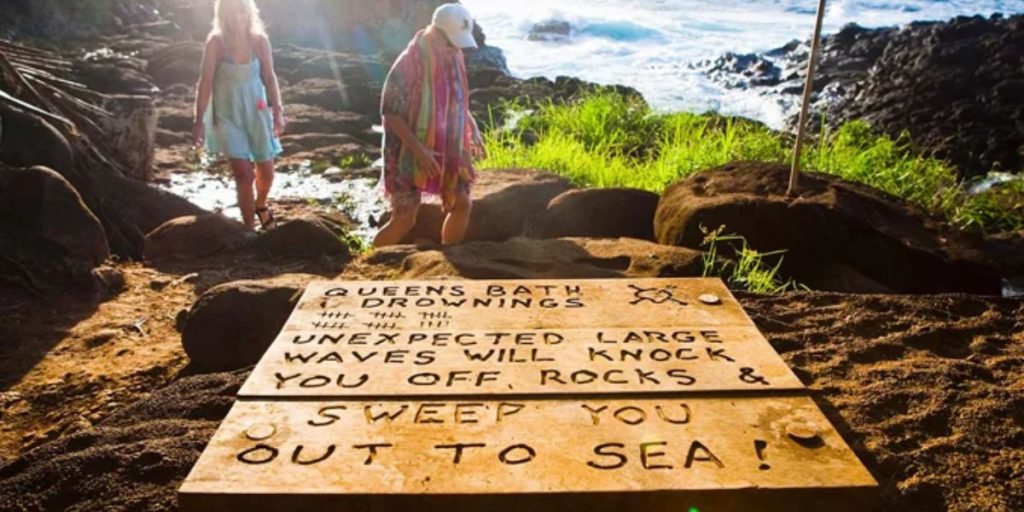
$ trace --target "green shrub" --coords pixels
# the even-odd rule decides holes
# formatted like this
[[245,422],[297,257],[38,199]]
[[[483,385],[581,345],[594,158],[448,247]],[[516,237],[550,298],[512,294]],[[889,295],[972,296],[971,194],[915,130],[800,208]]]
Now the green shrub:
[[[548,103],[529,109],[521,105],[504,106],[505,110],[518,111],[518,122],[511,128],[493,129],[484,134],[489,156],[480,167],[507,167],[540,168],[562,175],[583,186],[640,188],[658,193],[673,182],[699,171],[742,160],[788,163],[791,158],[791,139],[754,121],[711,114],[655,113],[642,101],[610,92],[594,92],[570,104]],[[976,195],[969,195],[958,180],[954,167],[944,161],[915,153],[907,135],[895,139],[875,133],[865,122],[849,122],[833,132],[819,133],[817,143],[808,146],[801,161],[802,169],[833,175],[876,188],[918,205],[961,228],[989,232],[1017,229],[1024,225],[1024,186],[1018,182]]]

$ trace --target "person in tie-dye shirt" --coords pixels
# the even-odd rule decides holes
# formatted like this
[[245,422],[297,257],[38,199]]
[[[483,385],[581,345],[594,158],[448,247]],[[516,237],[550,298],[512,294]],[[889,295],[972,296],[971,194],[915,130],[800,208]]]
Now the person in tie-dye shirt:
[[385,81],[381,107],[384,129],[382,185],[391,205],[391,218],[375,237],[374,247],[398,244],[414,226],[423,194],[440,197],[445,217],[440,238],[444,244],[458,244],[465,238],[471,211],[470,188],[475,178],[474,159],[483,156],[483,146],[477,126],[469,110],[469,92],[462,48],[476,48],[476,43],[472,35],[474,23],[467,10],[459,4],[444,4],[436,10],[431,26],[417,33],[407,48],[398,58]]

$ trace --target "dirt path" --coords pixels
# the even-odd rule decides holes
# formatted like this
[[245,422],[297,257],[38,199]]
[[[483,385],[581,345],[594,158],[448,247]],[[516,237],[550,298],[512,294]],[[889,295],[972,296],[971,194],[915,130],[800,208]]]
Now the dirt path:
[[125,266],[126,290],[106,303],[69,299],[43,303],[23,297],[5,305],[5,320],[0,328],[0,338],[5,340],[0,349],[0,390],[0,461],[15,456],[21,451],[62,435],[95,425],[124,404],[146,398],[149,393],[170,381],[186,366],[187,360],[180,348],[174,321],[178,312],[189,307],[194,298],[194,285],[174,275],[166,275],[134,264]]

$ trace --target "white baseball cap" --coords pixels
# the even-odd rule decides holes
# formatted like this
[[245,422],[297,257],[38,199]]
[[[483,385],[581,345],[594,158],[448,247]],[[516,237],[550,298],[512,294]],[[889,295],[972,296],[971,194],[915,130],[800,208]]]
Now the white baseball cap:
[[445,33],[452,44],[460,48],[477,48],[477,44],[473,36],[474,20],[467,9],[462,5],[455,3],[448,3],[442,5],[435,10],[433,17],[432,24],[440,29]]

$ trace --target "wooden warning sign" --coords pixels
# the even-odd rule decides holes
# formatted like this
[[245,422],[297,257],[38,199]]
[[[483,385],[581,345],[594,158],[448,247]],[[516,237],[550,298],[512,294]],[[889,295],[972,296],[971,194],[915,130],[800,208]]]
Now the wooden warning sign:
[[720,280],[688,280],[684,286],[673,280],[590,280],[541,283],[483,282],[316,283],[308,288],[296,311],[239,394],[245,397],[310,397],[333,398],[378,396],[489,395],[515,394],[556,395],[587,393],[644,393],[698,391],[754,391],[766,389],[802,389],[802,385],[755,328]]
[[524,506],[595,510],[688,510],[680,504],[714,510],[780,510],[795,507],[864,509],[863,495],[875,482],[719,280],[640,279],[634,280],[375,282],[326,282],[310,285],[286,325],[245,384],[237,402],[179,492],[184,510],[209,510],[236,507],[259,510],[389,510],[399,508],[517,510]]
[[301,396],[339,398],[369,396],[493,395],[512,394],[558,395],[588,393],[651,393],[702,390],[760,391],[764,389],[802,389],[802,384],[753,327],[699,327],[691,329],[563,329],[480,331],[323,331],[309,330],[285,332],[268,351],[240,394],[247,397]]

